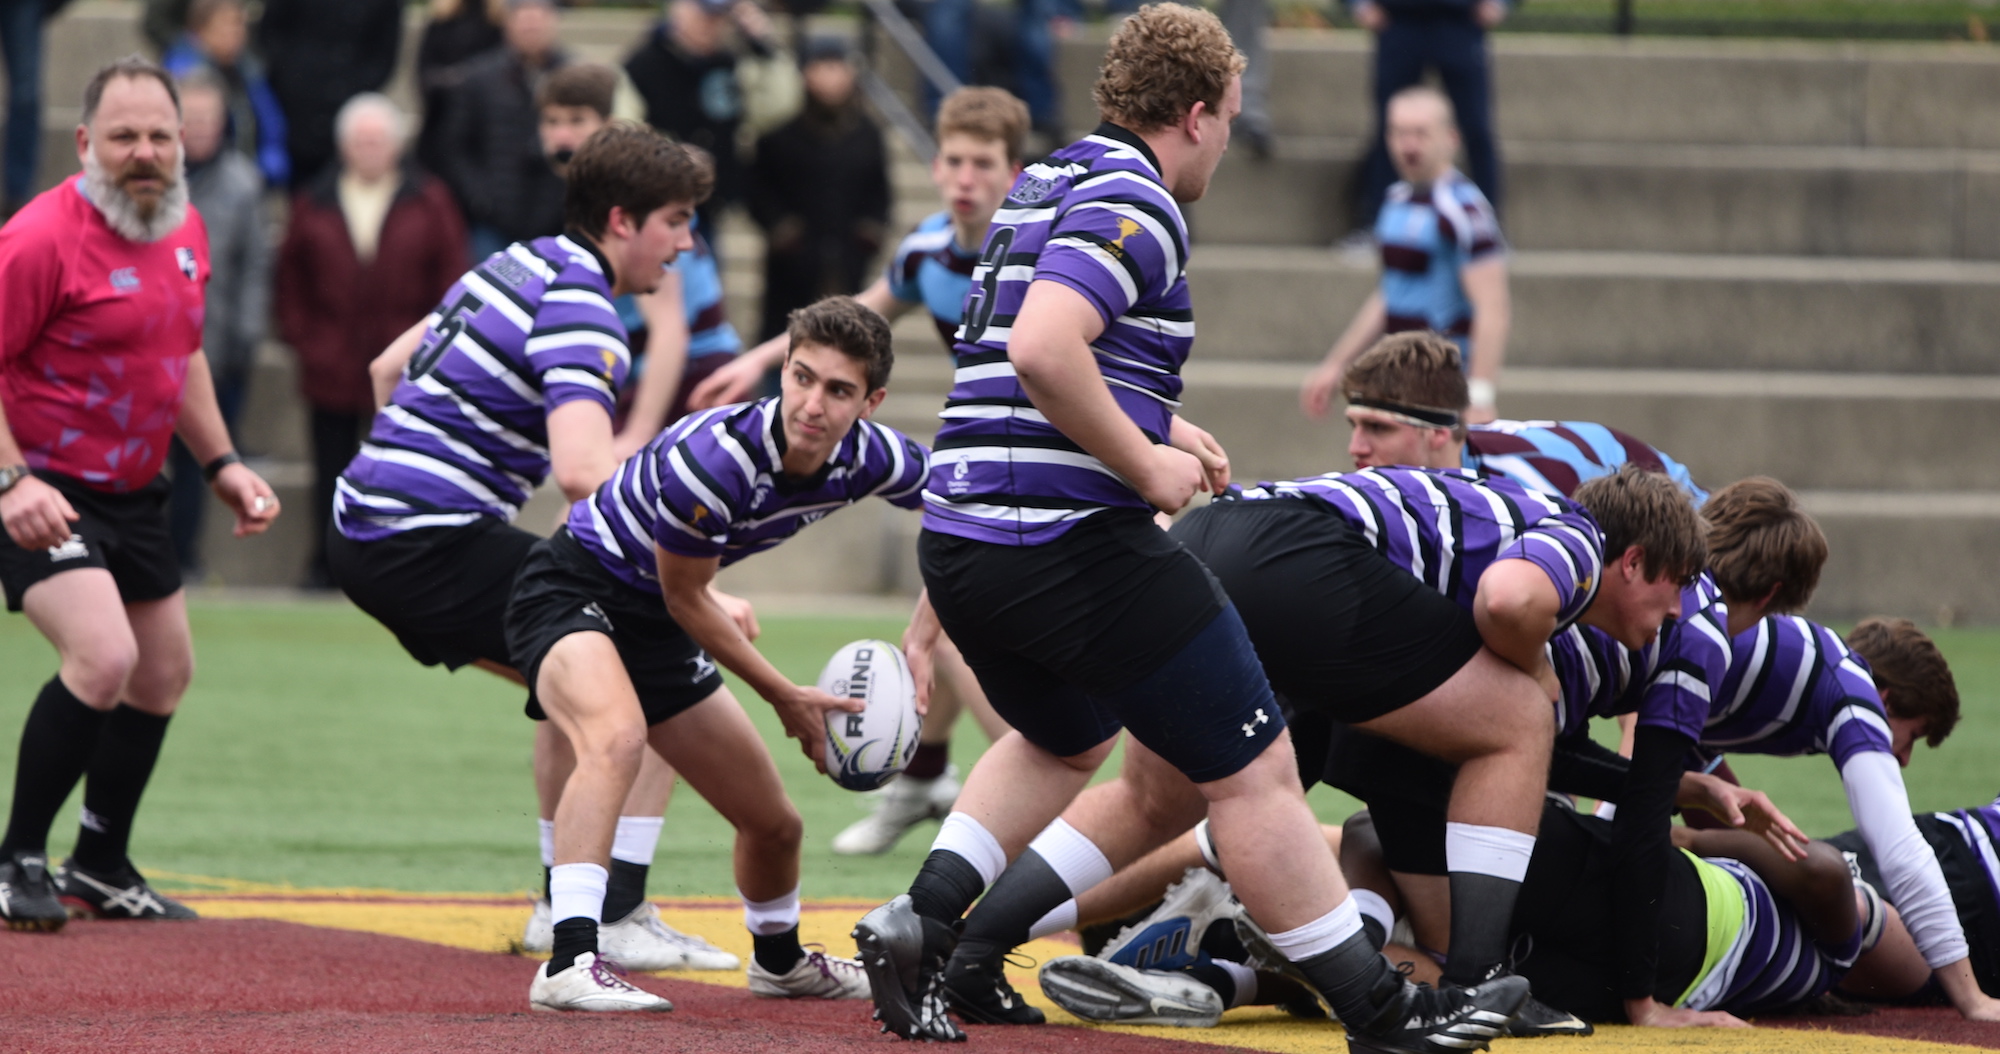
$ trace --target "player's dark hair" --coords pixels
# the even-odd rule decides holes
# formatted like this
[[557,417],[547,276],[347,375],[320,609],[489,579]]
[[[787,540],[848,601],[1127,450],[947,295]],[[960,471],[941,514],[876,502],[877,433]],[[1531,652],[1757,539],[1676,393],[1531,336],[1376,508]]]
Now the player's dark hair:
[[788,320],[788,336],[792,347],[807,343],[833,348],[863,365],[869,393],[887,386],[894,360],[889,324],[881,315],[848,296],[830,296],[792,312]]
[[1008,162],[1017,162],[1022,158],[1026,137],[1030,127],[1030,115],[1024,103],[1005,89],[987,86],[966,86],[953,91],[942,100],[937,111],[935,134],[939,141],[953,134],[963,134],[987,141],[998,141],[1004,146]]
[[[1342,380],[1343,397],[1351,404],[1390,409],[1401,407],[1461,418],[1469,403],[1468,384],[1457,345],[1431,330],[1403,332],[1386,336],[1351,362]],[[1463,423],[1452,427],[1454,438],[1464,438]]]
[[1950,735],[1960,718],[1960,701],[1951,669],[1934,642],[1908,619],[1873,617],[1860,622],[1847,636],[1847,645],[1869,663],[1877,688],[1887,692],[1886,707],[1892,717],[1919,720],[1926,743],[1935,749]]
[[609,119],[612,113],[618,80],[617,70],[597,63],[573,63],[558,68],[543,79],[536,98],[537,111],[552,106],[589,108],[602,119]]
[[1204,9],[1169,2],[1144,5],[1113,32],[1092,93],[1102,117],[1138,133],[1174,126],[1184,118],[1196,102],[1205,103],[1211,113],[1219,112],[1230,82],[1246,68],[1246,61],[1217,17]]
[[565,223],[594,238],[603,238],[613,207],[622,209],[637,225],[655,210],[676,203],[698,204],[709,196],[714,184],[713,165],[706,154],[634,122],[615,120],[583,142],[566,170]]
[[137,54],[132,54],[114,61],[100,68],[87,84],[84,93],[82,114],[80,123],[87,127],[93,119],[108,85],[113,79],[155,79],[165,88],[174,106],[177,116],[181,113],[180,95],[175,81],[163,67]]
[[1634,546],[1641,550],[1643,570],[1649,580],[1657,580],[1664,575],[1684,581],[1699,573],[1706,564],[1708,527],[1678,486],[1668,477],[1628,463],[1614,474],[1594,479],[1578,487],[1573,499],[1591,513],[1603,534],[1605,563],[1609,565]]
[[1756,602],[1771,594],[1771,613],[1797,612],[1811,600],[1828,554],[1828,542],[1816,521],[1802,508],[1795,494],[1779,480],[1757,475],[1733,483],[1712,494],[1701,510],[1711,526],[1709,565],[1726,600],[1733,602]]

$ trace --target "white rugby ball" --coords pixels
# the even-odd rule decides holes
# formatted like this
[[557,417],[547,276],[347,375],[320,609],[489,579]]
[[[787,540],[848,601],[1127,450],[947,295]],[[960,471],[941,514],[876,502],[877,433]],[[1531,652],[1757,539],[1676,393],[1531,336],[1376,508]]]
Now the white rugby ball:
[[826,714],[826,769],[841,787],[859,792],[876,789],[904,770],[917,749],[922,721],[917,712],[915,686],[904,655],[896,645],[881,640],[867,639],[849,643],[835,653],[823,670],[817,686],[832,695],[864,701],[866,708],[858,712],[831,711]]

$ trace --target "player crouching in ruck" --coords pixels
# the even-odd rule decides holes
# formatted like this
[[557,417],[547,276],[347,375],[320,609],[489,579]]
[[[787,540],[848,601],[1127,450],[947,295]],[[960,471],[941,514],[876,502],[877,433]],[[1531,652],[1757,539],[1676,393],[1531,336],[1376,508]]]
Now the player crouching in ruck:
[[597,955],[597,933],[616,818],[648,743],[736,828],[736,880],[756,949],[748,975],[752,993],[775,997],[867,998],[870,988],[858,962],[805,951],[798,940],[801,819],[786,796],[774,761],[746,714],[723,684],[715,662],[738,674],[777,710],[788,731],[818,763],[824,750],[823,716],[831,710],[858,710],[862,704],[789,682],[753,647],[708,589],[719,567],[775,546],[827,513],[873,494],[907,508],[919,504],[929,465],[925,449],[894,430],[866,420],[883,399],[892,359],[887,322],[848,298],[830,298],[794,313],[781,396],[689,415],[635,454],[593,495],[574,504],[567,525],[532,549],[520,572],[507,613],[508,645],[546,713],[572,743],[578,760],[556,811],[551,896],[556,929],[553,956],[532,981],[531,1005],[546,1010],[668,1010],[672,1005],[619,979]]

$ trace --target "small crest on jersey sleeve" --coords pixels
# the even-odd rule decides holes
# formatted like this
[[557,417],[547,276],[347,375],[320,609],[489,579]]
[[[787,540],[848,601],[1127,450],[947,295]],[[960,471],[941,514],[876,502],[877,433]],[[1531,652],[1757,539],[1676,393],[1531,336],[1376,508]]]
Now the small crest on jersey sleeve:
[[180,270],[188,280],[192,281],[196,279],[198,274],[198,263],[192,247],[182,246],[176,248],[175,253],[176,260]]
[[1056,180],[1046,179],[1032,175],[1024,174],[1018,179],[1007,200],[1012,204],[1030,206],[1043,202],[1053,194],[1058,185]]

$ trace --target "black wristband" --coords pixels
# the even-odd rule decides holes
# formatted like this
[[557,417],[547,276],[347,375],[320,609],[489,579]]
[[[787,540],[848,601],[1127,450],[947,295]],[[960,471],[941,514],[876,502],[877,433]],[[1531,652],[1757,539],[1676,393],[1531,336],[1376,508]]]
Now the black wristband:
[[221,455],[204,465],[202,471],[206,482],[212,483],[222,470],[230,465],[242,463],[242,459],[234,450]]

